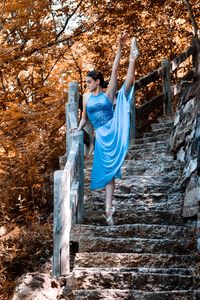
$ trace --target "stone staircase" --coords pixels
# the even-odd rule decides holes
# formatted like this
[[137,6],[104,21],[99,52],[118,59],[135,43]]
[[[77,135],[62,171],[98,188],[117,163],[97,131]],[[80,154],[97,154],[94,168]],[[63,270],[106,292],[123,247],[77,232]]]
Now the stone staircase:
[[174,299],[200,299],[200,256],[196,249],[196,241],[195,236],[196,222],[185,220],[181,217],[183,198],[183,192],[178,181],[178,177],[182,169],[181,163],[174,161],[169,151],[169,137],[173,123],[172,118],[159,118],[159,123],[152,124],[152,132],[144,134],[144,138],[131,142],[129,151],[122,169],[123,175],[122,179],[116,182],[115,199],[116,211],[114,215],[114,226],[107,226],[105,219],[104,191],[90,192],[89,187],[89,176],[91,168],[91,163],[88,159],[85,171],[85,217],[84,224],[74,226],[71,235],[72,249],[75,244],[77,251],[72,272],[68,281],[69,292],[66,299],[86,300],[107,299],[150,299],[155,300]]

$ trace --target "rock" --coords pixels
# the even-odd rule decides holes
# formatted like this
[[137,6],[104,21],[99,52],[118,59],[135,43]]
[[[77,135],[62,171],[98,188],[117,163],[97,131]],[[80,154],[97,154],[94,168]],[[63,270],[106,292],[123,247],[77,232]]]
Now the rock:
[[188,177],[196,170],[197,166],[197,158],[194,159],[189,161],[189,163],[187,167],[185,168],[184,173],[186,178]]
[[199,212],[200,196],[200,178],[198,177],[194,174],[191,178],[188,186],[186,190],[185,198],[184,201],[183,216],[186,217],[191,217],[195,215]]
[[177,111],[176,116],[174,122],[174,126],[175,126],[179,123],[180,119],[180,115]]
[[28,273],[19,278],[17,286],[16,286],[12,300],[55,300],[59,294],[60,290],[60,288],[58,282],[54,279],[52,279],[50,275],[43,273],[39,273],[35,272],[37,273]]
[[190,100],[189,100],[184,107],[183,112],[185,114],[189,112],[190,113],[194,106],[194,98]]
[[183,162],[184,162],[185,158],[185,152],[182,147],[178,152],[177,155],[177,160]]
[[177,110],[173,128],[170,140],[170,149],[172,150],[179,161],[184,163],[184,170],[182,174],[180,174],[179,182],[184,183],[184,188],[186,191],[184,202],[183,215],[185,217],[190,217],[195,215],[199,213],[200,182],[198,178],[199,172],[199,150],[200,122],[199,111],[200,107],[199,100],[199,95],[200,83],[197,82],[190,85],[184,87],[181,92],[180,102]]
[[1,226],[0,229],[0,237],[4,236],[7,232],[7,230],[5,226]]

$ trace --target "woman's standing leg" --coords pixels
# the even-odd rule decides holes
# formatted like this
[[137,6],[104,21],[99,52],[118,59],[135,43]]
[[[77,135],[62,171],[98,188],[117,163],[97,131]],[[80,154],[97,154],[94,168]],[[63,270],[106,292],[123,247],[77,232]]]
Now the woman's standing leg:
[[114,178],[105,186],[106,198],[106,204],[105,202],[106,210],[106,218],[108,225],[113,225],[113,221],[112,216],[114,212],[115,209],[113,205],[113,197],[115,186],[115,180]]

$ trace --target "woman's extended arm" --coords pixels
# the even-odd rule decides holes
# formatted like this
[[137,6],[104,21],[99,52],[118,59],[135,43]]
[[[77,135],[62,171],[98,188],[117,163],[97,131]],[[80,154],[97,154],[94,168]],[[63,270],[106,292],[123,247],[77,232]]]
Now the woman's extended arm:
[[86,105],[89,95],[90,94],[86,93],[83,96],[83,110],[81,119],[79,123],[78,128],[71,128],[70,131],[72,133],[76,131],[81,131],[86,124],[87,122],[87,118],[88,120],[86,110]]
[[79,125],[77,129],[78,131],[82,130],[85,125],[86,125],[87,121],[88,117],[87,119],[86,104],[89,97],[89,94],[87,93],[86,92],[83,96],[83,110],[81,119]]
[[123,46],[124,45],[127,38],[127,33],[124,31],[121,35],[120,37],[118,46],[115,58],[113,63],[111,76],[110,83],[106,92],[106,96],[107,95],[109,99],[113,101],[115,98],[117,87],[117,77],[120,60]]

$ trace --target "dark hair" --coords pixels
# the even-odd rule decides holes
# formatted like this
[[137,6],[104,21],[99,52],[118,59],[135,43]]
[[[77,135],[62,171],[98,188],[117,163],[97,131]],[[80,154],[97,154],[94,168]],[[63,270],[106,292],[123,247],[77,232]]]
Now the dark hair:
[[102,88],[106,88],[107,87],[109,82],[108,81],[104,81],[104,79],[103,75],[100,71],[94,70],[93,71],[89,71],[87,74],[87,76],[92,78],[94,81],[95,79],[95,81],[99,79],[100,81],[100,85]]

